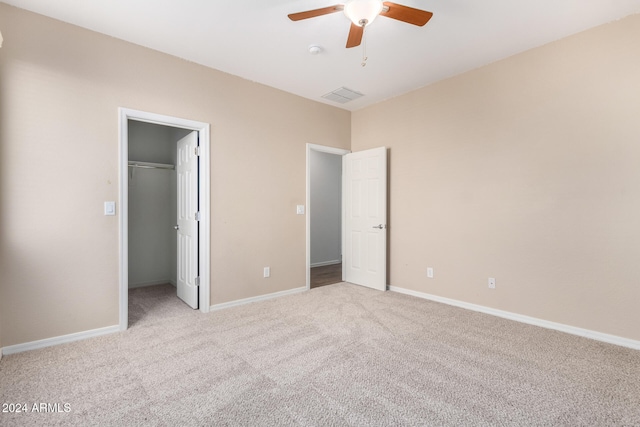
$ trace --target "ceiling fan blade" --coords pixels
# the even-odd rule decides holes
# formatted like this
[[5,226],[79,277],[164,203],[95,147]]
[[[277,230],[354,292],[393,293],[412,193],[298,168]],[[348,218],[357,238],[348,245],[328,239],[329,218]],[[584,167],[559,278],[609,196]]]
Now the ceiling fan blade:
[[288,17],[293,21],[297,21],[324,15],[333,13],[341,11],[344,9],[343,5],[335,5],[333,6],[317,9],[301,12],[289,14]]
[[358,46],[361,44],[362,39],[364,31],[364,27],[356,25],[351,22],[351,25],[347,41],[346,48],[350,48]]
[[379,15],[384,16],[418,26],[423,26],[430,20],[434,13],[390,2],[382,2],[385,7]]

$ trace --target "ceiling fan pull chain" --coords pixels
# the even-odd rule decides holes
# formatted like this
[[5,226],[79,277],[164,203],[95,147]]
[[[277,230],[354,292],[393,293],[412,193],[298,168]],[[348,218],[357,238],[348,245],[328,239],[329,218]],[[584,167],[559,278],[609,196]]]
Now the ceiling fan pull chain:
[[368,26],[364,25],[363,26],[363,37],[362,41],[363,50],[363,54],[361,66],[364,67],[366,66],[366,62],[368,58],[366,54],[366,32],[367,34],[366,27]]

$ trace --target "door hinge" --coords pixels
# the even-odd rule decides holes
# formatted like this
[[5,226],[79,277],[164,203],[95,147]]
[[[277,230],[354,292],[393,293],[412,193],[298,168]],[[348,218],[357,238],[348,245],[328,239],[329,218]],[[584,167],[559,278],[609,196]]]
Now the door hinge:
[[195,213],[194,217],[196,221],[200,221],[201,217],[200,211],[199,211]]
[[200,286],[200,278],[199,276],[195,278],[195,286],[198,287]]
[[195,150],[195,155],[198,156],[200,156],[200,146],[196,146],[194,152]]

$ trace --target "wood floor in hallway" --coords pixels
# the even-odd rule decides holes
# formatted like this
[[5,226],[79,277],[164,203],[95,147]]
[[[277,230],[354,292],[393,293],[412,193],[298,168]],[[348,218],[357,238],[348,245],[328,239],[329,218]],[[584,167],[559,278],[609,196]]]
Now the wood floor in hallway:
[[337,263],[339,264],[335,264],[324,266],[314,267],[310,269],[310,288],[316,288],[322,286],[338,283],[342,281],[342,263]]

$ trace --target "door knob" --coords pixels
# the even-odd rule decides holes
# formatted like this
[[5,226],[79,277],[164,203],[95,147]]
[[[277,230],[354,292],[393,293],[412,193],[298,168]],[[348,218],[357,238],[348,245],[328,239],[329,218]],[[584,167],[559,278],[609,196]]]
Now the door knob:
[[380,224],[376,226],[371,227],[374,228],[379,229],[383,229],[386,227],[382,224]]
[[176,225],[173,227],[175,230],[179,230],[179,225]]

